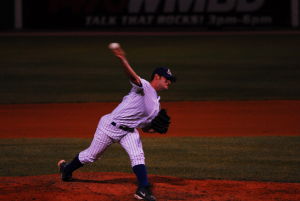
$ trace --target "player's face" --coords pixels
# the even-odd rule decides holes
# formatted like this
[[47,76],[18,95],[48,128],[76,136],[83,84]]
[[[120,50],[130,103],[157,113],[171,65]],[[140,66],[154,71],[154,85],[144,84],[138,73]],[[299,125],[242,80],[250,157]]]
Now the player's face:
[[171,81],[164,77],[165,76],[160,76],[159,80],[160,90],[167,90],[168,89],[170,84],[171,84]]

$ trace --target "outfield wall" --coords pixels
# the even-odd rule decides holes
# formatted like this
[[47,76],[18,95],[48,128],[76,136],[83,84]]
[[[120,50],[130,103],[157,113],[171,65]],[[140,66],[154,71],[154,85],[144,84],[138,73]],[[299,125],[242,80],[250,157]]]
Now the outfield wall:
[[2,14],[1,24],[1,28],[9,28],[13,26],[17,28],[34,29],[98,29],[117,28],[140,27],[156,27],[160,28],[171,27],[194,28],[206,30],[217,29],[217,30],[230,29],[276,29],[299,28],[299,0],[282,0],[278,1],[270,0],[170,0],[71,0],[14,0],[15,4],[12,9],[11,4],[12,0],[1,0],[1,6],[3,10],[11,10],[14,14],[13,21],[11,16],[7,18],[10,14]]

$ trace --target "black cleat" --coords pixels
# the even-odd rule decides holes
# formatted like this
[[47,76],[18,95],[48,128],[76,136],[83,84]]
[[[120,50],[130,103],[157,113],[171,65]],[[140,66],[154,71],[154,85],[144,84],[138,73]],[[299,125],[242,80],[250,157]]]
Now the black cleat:
[[134,195],[135,198],[139,200],[154,201],[156,201],[156,198],[153,196],[150,188],[152,187],[148,186],[146,187],[138,187],[138,188],[135,194]]
[[64,181],[71,181],[72,179],[72,173],[70,174],[71,173],[66,173],[65,168],[65,167],[67,164],[65,160],[60,160],[57,165],[58,165],[59,171],[61,175],[61,180]]

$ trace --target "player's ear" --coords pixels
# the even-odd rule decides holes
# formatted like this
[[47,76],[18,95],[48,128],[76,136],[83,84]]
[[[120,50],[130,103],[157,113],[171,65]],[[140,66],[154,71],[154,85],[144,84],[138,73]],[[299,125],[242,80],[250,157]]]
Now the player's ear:
[[159,80],[161,76],[157,74],[154,75],[154,80]]

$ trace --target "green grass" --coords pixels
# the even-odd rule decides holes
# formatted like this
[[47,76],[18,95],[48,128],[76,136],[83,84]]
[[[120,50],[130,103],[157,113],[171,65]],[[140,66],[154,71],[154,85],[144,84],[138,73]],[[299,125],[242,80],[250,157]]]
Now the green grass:
[[128,91],[130,87],[119,62],[114,57],[107,48],[108,43],[112,41],[119,41],[123,46],[131,63],[138,74],[148,79],[154,67],[168,65],[178,75],[178,82],[168,91],[162,93],[162,101],[199,100],[223,100],[300,99],[300,35],[277,35],[224,35],[174,36],[0,36],[0,85],[1,103],[34,103],[57,102],[82,102],[119,101]]
[[[143,138],[143,144],[149,173],[157,175],[167,175],[185,178],[206,179],[254,180],[263,181],[300,182],[300,174],[299,170],[300,166],[300,137],[231,137],[229,138]],[[87,139],[1,139],[0,142],[0,176],[18,176],[52,174],[57,173],[57,169],[56,164],[59,159],[64,158],[68,160],[72,159],[74,155],[88,146],[91,140]],[[104,154],[102,159],[97,161],[82,168],[81,171],[112,172],[131,172],[130,163],[127,155],[119,144],[113,144]]]

